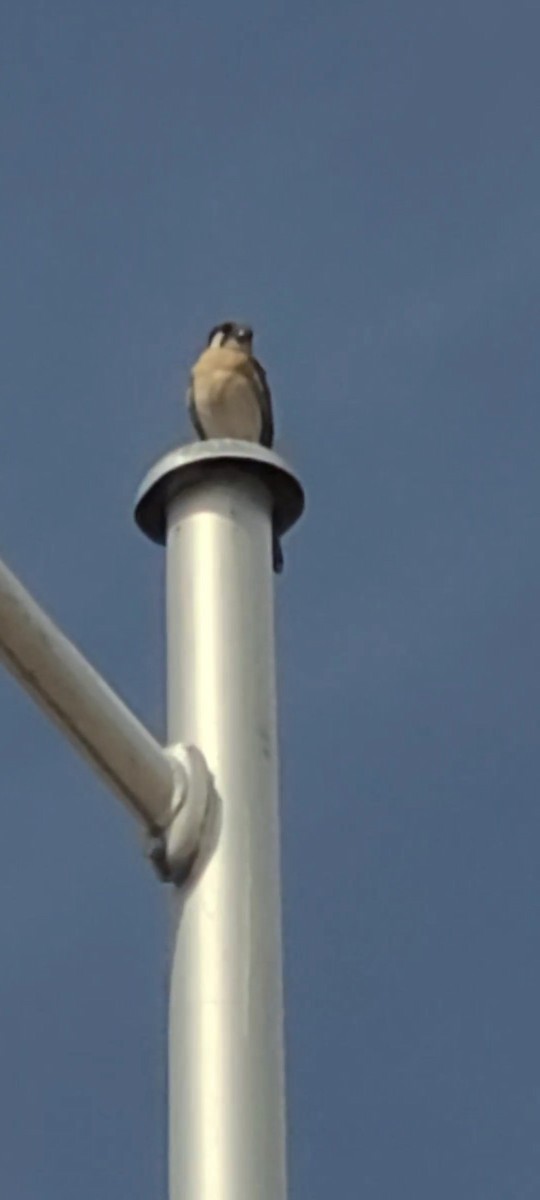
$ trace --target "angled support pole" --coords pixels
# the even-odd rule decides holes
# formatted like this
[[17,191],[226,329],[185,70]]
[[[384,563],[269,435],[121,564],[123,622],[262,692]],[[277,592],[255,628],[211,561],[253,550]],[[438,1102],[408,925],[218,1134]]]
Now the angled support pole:
[[0,561],[0,660],[118,796],[145,830],[149,843],[149,854],[162,878],[183,879],[188,872],[196,854],[209,809],[211,793],[210,779],[201,753],[193,747],[175,746],[165,750],[38,605],[12,572]]

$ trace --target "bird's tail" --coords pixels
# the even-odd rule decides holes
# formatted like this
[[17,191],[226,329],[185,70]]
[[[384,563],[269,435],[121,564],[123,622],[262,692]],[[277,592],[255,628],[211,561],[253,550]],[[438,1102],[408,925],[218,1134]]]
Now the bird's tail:
[[282,574],[284,563],[283,554],[279,538],[275,530],[273,532],[273,565],[274,571],[278,574]]

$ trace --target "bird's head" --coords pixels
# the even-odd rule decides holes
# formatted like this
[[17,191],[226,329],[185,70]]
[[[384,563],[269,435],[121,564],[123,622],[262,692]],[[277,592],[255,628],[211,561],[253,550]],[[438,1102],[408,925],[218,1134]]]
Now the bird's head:
[[231,322],[224,322],[211,330],[208,336],[208,345],[212,347],[222,347],[227,346],[238,349],[250,354],[252,349],[253,331],[249,326],[243,323]]

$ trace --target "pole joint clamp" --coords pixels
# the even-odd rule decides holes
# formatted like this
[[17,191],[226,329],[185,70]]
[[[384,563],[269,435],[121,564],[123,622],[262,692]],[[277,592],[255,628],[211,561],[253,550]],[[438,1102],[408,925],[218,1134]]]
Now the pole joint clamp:
[[175,783],[168,820],[163,827],[149,831],[147,855],[162,882],[171,882],[177,886],[185,884],[192,875],[200,856],[206,832],[209,828],[213,809],[213,789],[212,778],[203,755],[196,747],[176,744],[167,747],[166,752],[172,764]]

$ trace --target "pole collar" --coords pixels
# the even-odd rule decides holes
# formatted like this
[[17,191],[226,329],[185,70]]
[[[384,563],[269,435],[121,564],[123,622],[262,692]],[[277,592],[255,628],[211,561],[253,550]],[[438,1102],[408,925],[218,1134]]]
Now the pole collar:
[[294,525],[304,510],[304,491],[297,477],[283,459],[273,451],[254,443],[231,439],[212,439],[182,446],[167,453],[148,472],[136,496],[135,519],[142,532],[156,543],[164,545],[166,541],[167,511],[170,504],[185,489],[212,478],[213,474],[229,466],[262,480],[271,495],[274,529],[279,538]]
[[166,752],[171,761],[175,778],[175,785],[168,824],[161,829],[152,831],[148,836],[148,856],[161,880],[165,882],[172,882],[178,886],[184,884],[192,874],[199,859],[205,839],[205,832],[210,828],[213,809],[213,782],[203,755],[196,747],[176,744],[167,748]]

